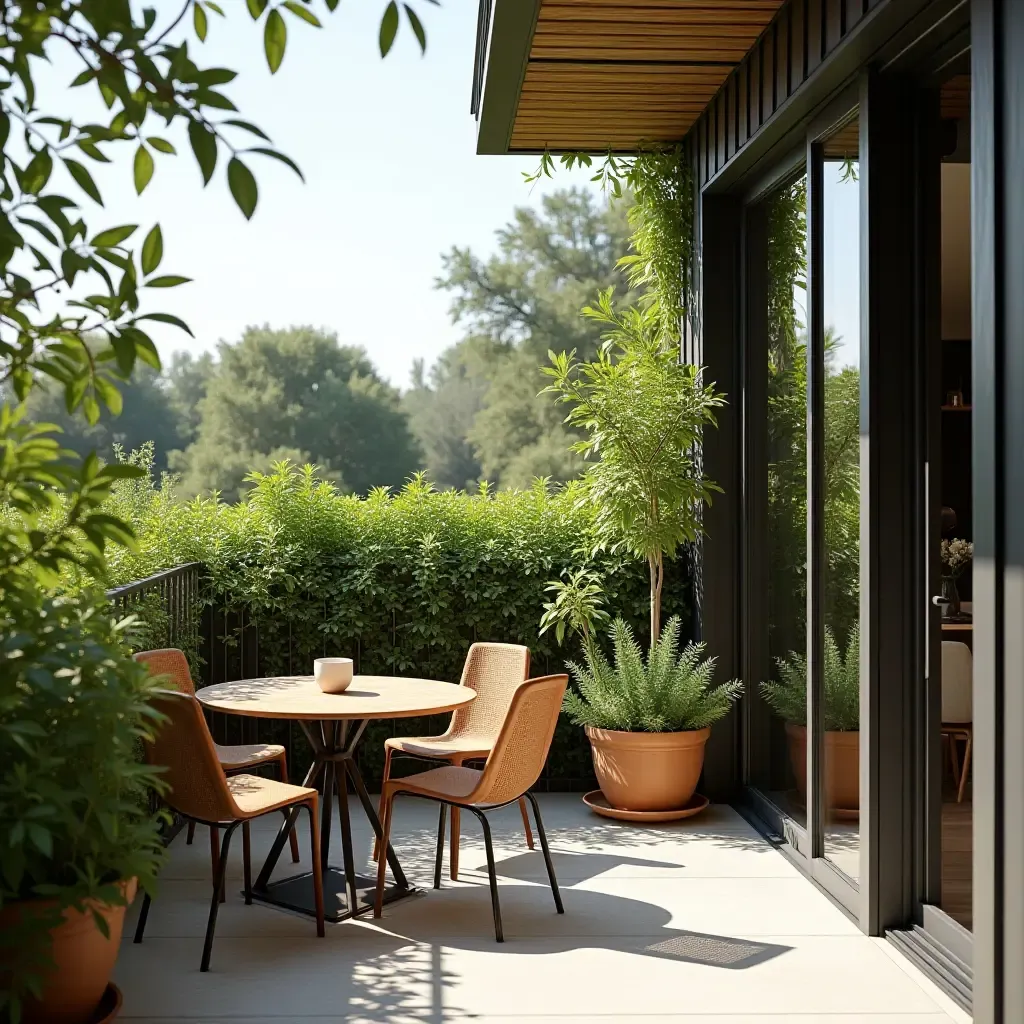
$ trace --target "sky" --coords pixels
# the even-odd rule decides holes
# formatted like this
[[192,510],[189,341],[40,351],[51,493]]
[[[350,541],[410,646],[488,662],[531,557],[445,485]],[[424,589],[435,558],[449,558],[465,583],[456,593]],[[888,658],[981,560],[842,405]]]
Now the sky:
[[[206,44],[193,51],[197,64],[232,68],[240,75],[223,90],[237,105],[241,116],[256,123],[304,170],[306,184],[276,161],[254,156],[250,164],[260,184],[260,200],[252,221],[247,222],[229,197],[221,164],[206,190],[186,142],[175,157],[157,155],[156,173],[145,193],[137,198],[123,152],[111,166],[90,164],[105,199],[105,211],[90,210],[90,227],[161,222],[165,253],[161,271],[186,274],[194,282],[171,291],[155,292],[150,307],[178,314],[189,323],[197,339],[157,326],[152,332],[165,360],[174,349],[211,350],[219,340],[237,341],[246,326],[308,324],[336,332],[341,343],[362,345],[385,377],[406,388],[415,358],[429,364],[462,334],[448,316],[449,295],[433,288],[443,253],[455,244],[484,254],[493,250],[495,231],[508,222],[516,205],[535,205],[554,188],[587,183],[586,175],[561,173],[555,181],[526,185],[521,172],[535,169],[537,158],[475,155],[475,122],[469,112],[477,14],[476,0],[443,0],[443,7],[418,3],[429,37],[425,57],[405,24],[389,57],[380,59],[376,32],[385,0],[347,0],[317,29],[288,18],[288,47],[281,69],[272,77],[265,64],[261,26],[253,25],[242,0],[221,0],[228,19],[211,18]],[[58,60],[43,87],[67,113],[83,113],[91,89],[62,90],[79,69]],[[178,10],[178,1],[157,0],[158,11]]]
[[[153,293],[150,308],[176,313],[190,324],[196,339],[158,324],[151,329],[165,362],[175,350],[211,351],[220,340],[237,341],[247,325],[310,325],[336,332],[341,343],[364,346],[381,373],[399,387],[408,387],[413,361],[423,358],[428,365],[463,333],[448,316],[449,295],[434,288],[443,253],[456,244],[486,255],[494,249],[495,235],[518,205],[534,205],[555,188],[590,184],[585,172],[559,172],[555,180],[526,185],[522,172],[536,169],[536,157],[478,156],[475,152],[476,123],[469,112],[477,11],[475,0],[445,0],[442,7],[419,3],[429,35],[425,57],[405,24],[390,55],[381,61],[376,33],[384,0],[341,3],[319,30],[288,18],[289,40],[282,68],[271,77],[264,58],[261,27],[252,23],[241,0],[223,0],[228,19],[211,18],[206,44],[193,51],[200,65],[229,67],[240,74],[223,91],[304,170],[305,184],[276,161],[254,156],[249,163],[260,184],[260,200],[253,221],[246,221],[228,194],[222,164],[206,189],[184,138],[164,131],[179,147],[179,156],[157,156],[156,176],[141,197],[136,196],[123,152],[109,165],[89,164],[105,198],[105,211],[89,210],[90,227],[161,222],[165,252],[161,272],[186,274],[194,281],[172,291]],[[840,366],[859,363],[858,185],[838,185],[838,173],[826,175],[826,319],[842,337]],[[103,111],[92,89],[65,90],[78,68],[58,58],[39,88],[49,104],[78,117]],[[178,0],[159,0],[159,11],[178,11]]]

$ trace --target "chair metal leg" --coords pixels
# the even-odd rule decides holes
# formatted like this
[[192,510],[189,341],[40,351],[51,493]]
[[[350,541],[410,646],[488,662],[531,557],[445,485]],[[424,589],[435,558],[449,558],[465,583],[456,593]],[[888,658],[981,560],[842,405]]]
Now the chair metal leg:
[[242,830],[243,832],[243,861],[244,883],[244,901],[246,905],[252,905],[251,856],[250,827],[250,822],[247,820],[243,822]]
[[[289,833],[289,839],[290,847],[293,863],[300,863],[300,855],[297,835],[294,826]],[[280,781],[286,784],[290,782],[288,773],[286,755],[283,751],[278,760],[278,764]],[[287,817],[287,810],[284,815]]]
[[229,825],[225,831],[223,842],[220,851],[218,870],[214,883],[209,916],[200,970],[205,973],[209,970],[209,966],[216,923],[224,886],[230,841],[235,830],[241,822],[237,821]]
[[483,812],[470,808],[481,823],[484,838],[493,915],[496,941],[500,943],[503,942],[503,934],[495,864],[490,827],[486,817]]
[[[384,797],[384,791],[390,776],[390,769],[393,750],[386,746],[381,789],[381,794],[378,809],[377,816],[379,820],[383,820],[385,798]],[[375,863],[378,860],[380,848],[380,838],[375,836],[372,858]]]
[[453,806],[451,810],[450,864],[450,879],[458,881],[461,825],[461,813],[460,808]]
[[964,758],[958,790],[958,803],[963,801],[966,784],[971,761],[973,742],[973,730],[967,734],[966,746]]
[[189,821],[187,829],[186,845],[192,845],[194,837],[196,824],[195,821]]
[[543,826],[538,803],[535,796],[528,792],[525,797],[531,802],[533,810],[549,880],[556,907],[557,913],[563,914],[564,910],[556,878],[545,831]]
[[[394,795],[385,788],[382,793],[383,807],[381,848],[386,850],[390,841],[391,824],[393,815],[393,805]],[[377,866],[377,880],[373,916],[378,919],[382,916],[384,892],[388,857],[378,857]]]
[[133,940],[136,945],[142,942],[151,903],[151,898],[148,892],[145,894]]
[[528,815],[526,802],[524,798],[520,797],[518,803],[522,818],[528,847],[530,850],[534,850],[535,846]]
[[317,797],[313,796],[305,806],[310,816],[310,833],[314,896],[318,937],[325,937],[323,883],[322,866],[320,856],[319,820],[318,816]]
[[[209,825],[210,838],[211,860],[212,878],[217,878],[220,873],[220,838],[218,825]],[[220,894],[220,902],[224,902],[227,897],[222,886]]]
[[439,819],[437,841],[435,857],[434,889],[440,889],[445,838],[445,831],[447,808],[446,803],[440,802],[439,807]]

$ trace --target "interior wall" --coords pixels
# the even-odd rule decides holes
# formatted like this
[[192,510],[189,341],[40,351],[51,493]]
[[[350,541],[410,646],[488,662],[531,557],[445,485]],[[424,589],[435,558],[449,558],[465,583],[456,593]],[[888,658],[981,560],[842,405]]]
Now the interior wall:
[[971,194],[970,189],[971,167],[969,163],[943,163],[942,168],[942,222],[941,245],[942,252],[941,327],[943,339],[969,339],[971,335]]

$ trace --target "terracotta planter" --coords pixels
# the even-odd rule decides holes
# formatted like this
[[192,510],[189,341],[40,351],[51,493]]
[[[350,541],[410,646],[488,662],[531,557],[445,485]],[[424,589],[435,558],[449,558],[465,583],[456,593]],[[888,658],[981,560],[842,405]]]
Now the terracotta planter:
[[[107,923],[110,935],[105,938],[94,921],[91,911],[65,910],[62,922],[51,931],[51,953],[55,968],[44,982],[42,1001],[29,1000],[24,1004],[22,1018],[24,1024],[84,1024],[92,1021],[108,986],[120,945],[126,906],[112,906],[96,903],[95,908]],[[24,901],[9,905],[0,914],[0,928],[25,916],[35,915],[53,906],[52,902]],[[128,903],[133,899],[137,888],[136,879],[123,884]]]
[[604,796],[612,807],[633,811],[667,811],[684,807],[693,796],[703,767],[705,745],[711,729],[666,733],[624,732],[587,727],[585,731],[591,743],[595,774]]
[[[829,811],[859,811],[859,731],[826,731],[824,739],[825,775],[825,806]],[[806,801],[806,789],[807,743],[805,727],[787,723],[786,730],[792,767],[799,795]]]

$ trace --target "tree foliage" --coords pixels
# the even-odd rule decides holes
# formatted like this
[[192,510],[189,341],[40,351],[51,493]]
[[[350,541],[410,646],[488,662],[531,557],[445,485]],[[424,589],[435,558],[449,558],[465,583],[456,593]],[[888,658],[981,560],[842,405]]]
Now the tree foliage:
[[173,468],[182,474],[182,486],[187,495],[221,489],[228,498],[237,498],[249,471],[256,469],[267,471],[274,462],[286,457],[299,464],[313,462],[338,484],[363,495],[376,486],[399,487],[418,468],[420,456],[399,403],[398,392],[379,378],[363,349],[340,345],[336,336],[307,327],[276,330],[249,327],[236,345],[219,345],[219,361],[209,377],[199,408],[200,417],[194,444],[173,459]]
[[619,311],[613,306],[610,292],[604,292],[596,307],[587,307],[583,314],[606,329],[605,342],[594,361],[576,362],[573,354],[551,354],[552,366],[544,371],[554,381],[546,390],[571,406],[566,420],[585,435],[573,448],[588,461],[585,500],[593,504],[598,540],[612,551],[623,551],[646,562],[650,575],[651,640],[661,635],[661,594],[665,557],[673,558],[681,544],[695,541],[702,532],[702,509],[718,486],[704,476],[696,454],[705,428],[716,424],[714,410],[724,405],[724,397],[702,381],[699,367],[680,362],[673,338],[665,336],[661,312],[655,303]]
[[[438,286],[452,294],[451,312],[454,322],[466,330],[466,338],[446,354],[410,397],[410,415],[427,457],[426,471],[440,486],[464,486],[468,480],[483,478],[502,486],[527,486],[535,476],[549,476],[557,482],[573,478],[581,471],[580,461],[568,453],[566,432],[549,398],[537,396],[544,382],[539,369],[549,351],[576,350],[584,359],[597,353],[600,331],[580,316],[580,309],[597,292],[612,286],[629,296],[627,279],[617,265],[628,244],[627,200],[604,203],[587,190],[569,189],[544,197],[539,210],[518,208],[511,223],[497,233],[496,253],[485,259],[467,249],[453,248],[444,258]],[[458,431],[458,446],[439,444],[429,424],[448,422]]]

